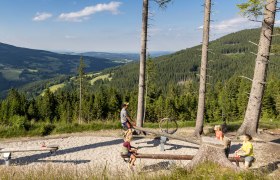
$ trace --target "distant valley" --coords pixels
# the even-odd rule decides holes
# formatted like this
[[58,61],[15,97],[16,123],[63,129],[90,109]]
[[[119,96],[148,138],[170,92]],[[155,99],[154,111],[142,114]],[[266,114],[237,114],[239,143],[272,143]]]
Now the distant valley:
[[[121,53],[101,52],[97,52],[93,51],[91,52],[78,53],[70,52],[65,52],[65,54],[79,55],[86,56],[101,58],[104,58],[112,60],[115,62],[124,63],[135,61],[138,61],[140,58],[140,53],[125,53],[127,52]],[[170,51],[153,51],[148,54],[152,57],[157,57],[170,54],[174,52]]]
[[[73,75],[77,73],[77,69],[79,61],[81,55],[71,55],[56,53],[48,51],[31,49],[18,47],[2,43],[0,43],[0,90],[1,92],[13,87],[16,88],[20,86],[31,82],[44,80],[58,77],[62,75]],[[98,57],[83,56],[86,66],[86,72],[95,72],[103,70],[103,69],[124,64],[110,59]]]
[[[40,89],[44,89],[44,86],[49,86],[52,84],[59,83],[68,79],[68,77],[76,75],[80,57],[83,56],[86,65],[85,72],[98,72],[108,68],[122,65],[130,62],[139,60],[139,53],[127,53],[93,52],[76,53],[72,52],[54,52],[18,47],[8,44],[0,43],[0,94],[11,88],[20,88],[24,86],[36,85],[36,87],[40,86]],[[157,57],[163,55],[169,54],[172,52],[162,51],[150,52],[151,57]]]

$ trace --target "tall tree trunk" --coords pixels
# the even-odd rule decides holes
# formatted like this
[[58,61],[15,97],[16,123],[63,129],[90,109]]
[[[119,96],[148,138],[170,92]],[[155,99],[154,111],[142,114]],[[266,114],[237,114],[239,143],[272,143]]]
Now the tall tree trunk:
[[139,82],[138,101],[137,116],[137,120],[136,125],[140,127],[143,127],[144,107],[145,102],[144,104],[145,98],[144,100],[145,88],[145,78],[146,60],[146,56],[147,42],[147,38],[148,18],[148,14],[149,0],[143,0],[142,19],[142,25],[141,44],[140,64],[139,78]]
[[82,122],[82,118],[81,120],[82,116],[82,75],[80,78],[80,82],[79,97],[79,124],[83,123]]
[[81,124],[82,122],[82,85],[84,73],[85,63],[84,65],[83,57],[80,58],[79,68],[78,66],[79,82],[79,87],[80,85],[79,89],[80,87],[79,92],[79,112],[78,123]]
[[211,0],[205,0],[204,11],[204,17],[203,34],[202,53],[201,61],[200,74],[200,81],[199,92],[198,107],[197,112],[196,125],[194,134],[195,136],[199,136],[202,134],[203,130],[203,126],[205,107],[205,100],[206,88],[206,84],[207,76],[206,78],[207,71],[208,51],[209,38],[210,26],[211,3]]
[[270,50],[271,46],[273,30],[274,27],[276,10],[277,0],[267,0],[267,4],[264,11],[264,18],[262,24],[261,32],[260,36],[258,52],[257,56],[256,61],[253,80],[249,99],[243,123],[236,134],[240,135],[246,133],[252,135],[256,135],[260,117],[261,111],[262,100],[263,98],[266,81],[267,71],[268,67]]

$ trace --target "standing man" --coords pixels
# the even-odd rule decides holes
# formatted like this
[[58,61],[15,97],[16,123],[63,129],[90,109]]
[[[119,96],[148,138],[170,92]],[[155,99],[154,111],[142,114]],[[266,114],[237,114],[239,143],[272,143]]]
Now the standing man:
[[128,130],[132,128],[132,126],[130,122],[131,121],[132,121],[131,117],[130,117],[128,112],[127,110],[129,103],[125,102],[122,106],[122,109],[120,115],[122,127],[126,130]]
[[[125,130],[124,134],[124,138],[125,136],[126,138],[130,136],[132,136],[133,131],[132,130],[133,127],[131,123],[132,121],[131,117],[130,117],[128,112],[127,109],[129,104],[130,103],[126,102],[122,105],[122,109],[120,115],[121,120],[121,124],[124,130]],[[146,132],[142,131],[143,134],[146,135]],[[135,130],[134,132],[136,132]]]

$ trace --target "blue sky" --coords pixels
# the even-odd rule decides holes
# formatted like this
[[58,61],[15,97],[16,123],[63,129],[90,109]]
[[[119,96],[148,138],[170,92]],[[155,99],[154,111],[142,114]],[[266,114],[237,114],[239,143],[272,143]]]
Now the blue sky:
[[[58,51],[73,51],[77,52],[94,51],[121,52],[138,52],[140,48],[141,20],[142,0],[39,0],[1,0],[0,5],[0,42],[6,43],[18,46],[39,49]],[[159,9],[155,3],[151,1],[150,6],[150,22],[148,47],[149,51],[158,51],[162,50],[171,51],[175,51],[196,45],[200,43],[202,35],[201,28],[203,17],[203,0],[173,0],[166,9]],[[242,0],[213,0],[214,3],[212,17],[213,20],[211,34],[211,39],[215,39],[223,35],[243,29],[257,27],[261,24],[251,22],[239,16],[236,4],[242,2]]]

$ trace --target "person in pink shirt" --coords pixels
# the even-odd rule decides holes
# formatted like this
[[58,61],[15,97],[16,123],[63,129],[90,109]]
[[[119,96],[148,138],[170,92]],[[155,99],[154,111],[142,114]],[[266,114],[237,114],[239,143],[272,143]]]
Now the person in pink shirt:
[[132,137],[130,136],[126,138],[125,139],[125,140],[123,144],[123,148],[125,149],[126,153],[130,159],[130,168],[131,168],[136,165],[134,164],[136,160],[137,148],[136,148],[130,145],[132,144],[130,144]]

